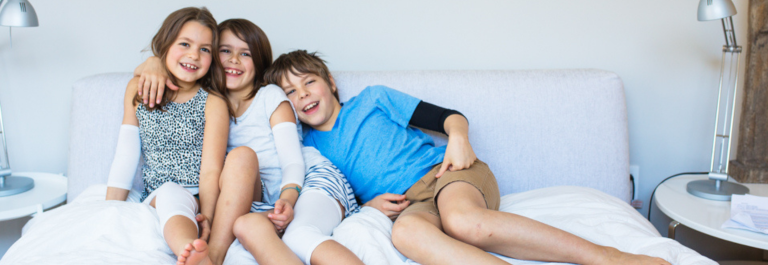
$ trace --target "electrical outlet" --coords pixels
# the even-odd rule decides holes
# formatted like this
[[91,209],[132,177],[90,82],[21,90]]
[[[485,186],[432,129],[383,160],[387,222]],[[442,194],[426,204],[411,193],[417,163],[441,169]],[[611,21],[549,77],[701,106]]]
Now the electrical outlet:
[[638,165],[630,165],[629,169],[630,173],[630,174],[633,178],[634,182],[634,187],[633,196],[632,200],[638,200],[640,196],[640,169]]

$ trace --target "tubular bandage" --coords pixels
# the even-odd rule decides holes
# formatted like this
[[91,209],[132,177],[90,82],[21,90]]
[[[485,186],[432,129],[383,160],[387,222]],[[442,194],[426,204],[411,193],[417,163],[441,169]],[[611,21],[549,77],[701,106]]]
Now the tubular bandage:
[[272,127],[273,136],[277,153],[282,172],[282,181],[280,187],[284,187],[289,184],[295,184],[301,186],[304,184],[305,168],[298,134],[296,124],[289,122],[283,122]]
[[140,141],[139,128],[133,125],[123,124],[120,128],[117,145],[114,158],[109,172],[107,186],[119,188],[127,190],[131,190],[134,178],[141,155],[141,145]]
[[160,223],[160,228],[164,231],[165,224],[171,217],[179,215],[186,217],[192,221],[199,230],[198,224],[195,217],[199,210],[197,202],[193,195],[186,189],[180,185],[172,182],[167,182],[155,191],[157,194],[155,200],[155,206]]
[[314,190],[308,190],[301,194],[296,204],[294,220],[288,226],[282,239],[287,246],[306,264],[310,264],[311,253],[323,242],[327,240],[332,240],[331,235],[335,227],[339,225],[342,219],[342,214],[338,202],[334,199],[327,196],[322,192]]

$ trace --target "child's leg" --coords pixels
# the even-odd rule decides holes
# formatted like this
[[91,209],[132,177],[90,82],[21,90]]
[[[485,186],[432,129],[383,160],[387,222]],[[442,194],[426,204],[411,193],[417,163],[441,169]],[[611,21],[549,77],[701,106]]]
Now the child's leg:
[[301,194],[295,207],[295,218],[285,231],[283,241],[305,264],[364,264],[353,252],[330,238],[334,228],[341,222],[345,210],[338,201],[318,190],[307,190]]
[[239,147],[234,149],[228,154],[219,180],[220,194],[217,200],[215,215],[213,220],[209,242],[211,260],[216,264],[222,264],[225,258],[227,250],[235,238],[233,232],[233,227],[236,219],[248,213],[250,209],[252,202],[260,200],[261,196],[261,183],[259,179],[258,172],[259,167],[256,153],[251,149],[247,147]]
[[[565,262],[584,264],[669,264],[660,259],[620,252],[613,248],[599,246],[569,233],[522,216],[496,211],[499,201],[498,189],[493,175],[485,164],[479,161],[469,169],[453,172],[447,172],[435,183],[436,208],[433,200],[415,203],[405,210],[393,227],[393,243],[404,255],[421,263],[498,263],[502,261],[485,252],[489,251],[520,259]],[[431,170],[422,180],[433,180],[434,174]]]
[[236,221],[234,227],[234,234],[241,243],[254,257],[258,264],[303,264],[299,258],[285,245],[278,235],[274,225],[267,217],[268,212],[263,212],[259,213],[250,213],[240,217]]
[[[157,196],[154,198],[153,203],[157,211],[161,227],[163,230],[163,235],[170,248],[176,255],[181,257],[185,250],[185,246],[195,241],[198,237],[198,227],[194,217],[198,211],[198,203],[191,193],[176,183],[169,182],[164,184],[156,190]],[[207,245],[185,257],[186,264],[206,264],[210,263],[207,253]]]
[[670,264],[662,259],[641,255],[637,255],[621,252],[614,248],[597,245],[567,232],[531,219],[514,214],[487,209],[482,194],[471,184],[464,182],[454,182],[446,186],[442,190],[437,203],[440,212],[442,224],[447,234],[457,239],[487,251],[501,254],[519,259],[567,262],[582,264]]

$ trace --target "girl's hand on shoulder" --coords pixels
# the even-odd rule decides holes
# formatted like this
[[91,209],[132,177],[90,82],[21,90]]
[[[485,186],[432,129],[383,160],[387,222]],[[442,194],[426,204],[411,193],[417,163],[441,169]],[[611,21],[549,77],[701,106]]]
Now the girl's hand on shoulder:
[[397,218],[402,211],[410,205],[410,201],[405,200],[406,196],[402,195],[389,193],[385,193],[380,195],[369,201],[362,206],[368,206],[377,209],[383,213],[388,217],[393,220]]
[[197,221],[200,228],[200,239],[207,242],[210,235],[211,228],[210,223],[208,219],[205,215],[199,213],[196,217],[196,221]]
[[278,232],[282,234],[287,226],[288,226],[293,219],[294,213],[292,206],[287,200],[283,199],[278,199],[275,203],[275,207],[273,213],[268,214],[268,218],[271,220]]
[[436,175],[436,179],[442,176],[447,171],[456,171],[469,168],[477,159],[477,158],[471,146],[467,137],[457,135],[449,137],[442,166]]
[[156,104],[161,102],[164,92],[166,86],[172,90],[178,90],[179,88],[173,84],[168,77],[164,67],[160,59],[156,57],[152,56],[134,70],[134,75],[139,76],[138,93],[142,98],[144,104],[149,104],[151,108]]

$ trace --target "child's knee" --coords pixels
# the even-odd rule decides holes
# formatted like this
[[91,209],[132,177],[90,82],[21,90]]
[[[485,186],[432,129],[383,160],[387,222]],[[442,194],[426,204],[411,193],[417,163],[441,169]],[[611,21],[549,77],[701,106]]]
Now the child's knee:
[[274,232],[274,226],[269,220],[266,216],[256,213],[250,213],[245,215],[238,217],[235,222],[233,227],[233,231],[234,235],[238,238],[242,238],[247,237],[250,233],[257,233],[270,232]]
[[328,235],[324,234],[319,228],[310,225],[298,226],[299,227],[289,226],[282,238],[284,242],[305,264],[309,264],[312,252],[323,242],[333,239]]
[[157,195],[155,198],[155,204],[161,229],[164,229],[165,225],[170,218],[174,216],[182,216],[189,219],[197,226],[195,218],[199,208],[196,198],[188,191],[180,185],[172,182],[167,182],[157,189]]
[[488,238],[493,234],[492,229],[483,219],[483,214],[479,212],[457,212],[453,213],[445,213],[441,214],[441,220],[443,228],[446,234],[463,242],[476,246]]

